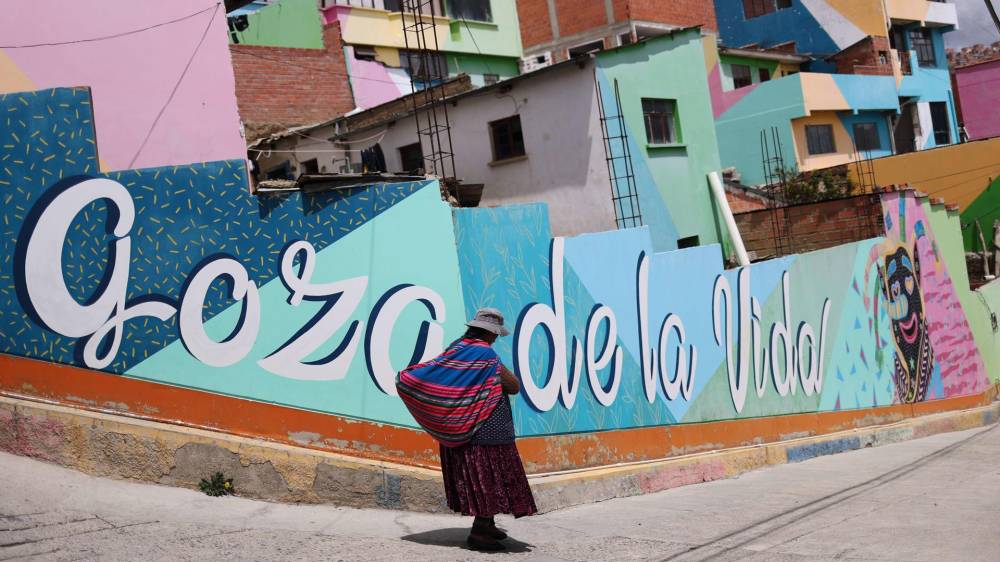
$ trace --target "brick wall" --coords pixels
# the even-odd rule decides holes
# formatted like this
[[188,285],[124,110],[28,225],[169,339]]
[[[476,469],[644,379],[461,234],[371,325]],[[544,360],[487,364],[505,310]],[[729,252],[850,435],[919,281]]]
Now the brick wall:
[[[714,2],[703,0],[672,0],[668,2],[661,0],[627,0],[628,17],[634,20],[640,20],[664,23],[681,26],[687,26],[702,25],[704,29],[717,30]],[[618,17],[618,6],[616,6],[616,17]]]
[[247,130],[248,141],[291,126],[319,122],[347,112],[354,108],[343,52],[339,24],[335,22],[323,28],[325,50],[241,45],[230,45],[236,84],[238,109]]
[[547,0],[517,0],[516,4],[520,28],[522,44],[525,49],[548,42],[552,40],[551,24],[548,11]]
[[737,189],[730,189],[727,187],[726,192],[726,196],[732,212],[735,214],[746,213],[767,208],[767,203],[763,198],[751,194],[743,190]]
[[[887,37],[869,37],[844,50],[835,57],[834,61],[837,67],[837,74],[893,75],[890,56],[890,45]],[[886,59],[884,65],[880,60],[879,51],[885,53]]]
[[556,9],[558,17],[560,35],[564,37],[584,32],[608,25],[606,8],[603,0],[591,0],[584,2],[577,0],[555,0]]
[[[799,205],[771,210],[760,210],[734,215],[748,252],[754,252],[756,259],[779,255],[808,252],[883,235],[884,229],[882,222],[879,196],[869,194],[842,199]],[[780,240],[776,237],[776,233],[780,234]]]
[[[684,27],[698,25],[710,30],[717,30],[714,6],[712,0],[613,0],[614,19],[616,23],[630,20],[654,22]],[[560,36],[565,37],[593,30],[608,25],[605,0],[555,0]],[[523,46],[526,49],[553,41],[547,0],[516,0]]]

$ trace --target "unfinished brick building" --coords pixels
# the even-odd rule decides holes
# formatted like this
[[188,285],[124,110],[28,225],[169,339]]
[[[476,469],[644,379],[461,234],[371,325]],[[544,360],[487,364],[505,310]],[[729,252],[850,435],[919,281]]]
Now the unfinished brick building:
[[517,4],[524,55],[522,70],[527,71],[585,53],[627,44],[677,28],[699,25],[714,31],[716,27],[714,3],[706,0],[673,0],[669,2],[654,0],[595,0],[584,2],[569,0],[518,0]]

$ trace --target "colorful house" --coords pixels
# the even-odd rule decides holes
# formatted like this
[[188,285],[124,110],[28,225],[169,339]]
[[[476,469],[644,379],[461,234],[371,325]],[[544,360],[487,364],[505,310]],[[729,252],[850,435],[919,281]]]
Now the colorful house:
[[[709,189],[707,174],[720,168],[705,72],[702,36],[697,28],[687,28],[630,45],[577,58],[489,86],[448,96],[448,116],[457,177],[467,184],[483,186],[480,206],[545,202],[549,206],[553,231],[560,236],[648,225],[657,251],[726,242],[725,228]],[[298,172],[311,170],[360,171],[359,152],[378,143],[390,172],[429,168],[421,161],[432,149],[417,133],[411,107],[402,115],[385,106],[309,128],[293,130],[250,147],[259,170],[288,169]],[[674,80],[649,80],[650,76],[669,76]]]
[[[723,166],[735,166],[748,184],[767,182],[761,154],[780,154],[786,167],[806,171],[867,159],[943,146],[958,141],[958,130],[942,35],[957,25],[955,6],[922,0],[862,1],[849,3],[819,0],[747,0],[743,2],[716,1],[721,44],[739,49],[722,48],[710,77]],[[785,68],[776,79],[769,68],[776,62],[799,65],[797,71]],[[792,54],[806,58],[780,58]]]
[[426,41],[426,48],[441,51],[428,61],[422,61],[415,55],[417,36],[414,30],[404,32],[404,13],[408,3],[402,0],[322,0],[321,8],[324,24],[339,22],[350,84],[357,108],[367,109],[411,92],[411,77],[432,82],[466,73],[478,87],[517,75],[521,49],[517,12],[514,2],[502,0],[436,0],[419,2],[424,8],[426,25],[433,23],[433,34],[429,26],[420,41]]

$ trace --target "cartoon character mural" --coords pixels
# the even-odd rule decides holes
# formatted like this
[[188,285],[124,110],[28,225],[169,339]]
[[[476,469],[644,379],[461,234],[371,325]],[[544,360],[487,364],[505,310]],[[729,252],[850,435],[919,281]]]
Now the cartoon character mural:
[[920,278],[920,263],[918,254],[912,254],[906,247],[900,246],[884,257],[884,264],[879,265],[879,287],[888,309],[896,351],[893,379],[895,386],[897,400],[903,404],[925,401],[934,365],[934,357],[930,340],[927,332]]

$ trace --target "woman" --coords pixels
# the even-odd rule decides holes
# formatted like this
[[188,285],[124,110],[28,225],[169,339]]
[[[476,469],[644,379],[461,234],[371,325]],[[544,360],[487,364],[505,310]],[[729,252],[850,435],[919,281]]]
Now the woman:
[[427,362],[409,367],[400,373],[396,383],[399,394],[419,424],[440,442],[440,456],[447,501],[451,510],[475,517],[467,542],[474,550],[502,550],[505,533],[495,526],[494,515],[504,513],[520,517],[534,514],[537,510],[516,446],[511,409],[507,395],[519,393],[519,381],[500,361],[491,344],[500,336],[509,335],[502,314],[496,309],[482,308],[468,324],[468,331],[439,356]]

